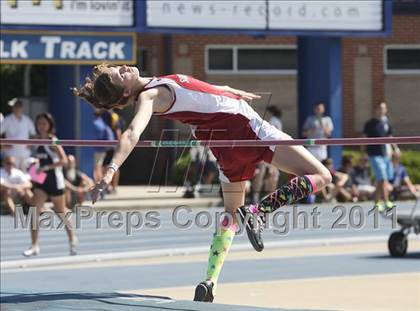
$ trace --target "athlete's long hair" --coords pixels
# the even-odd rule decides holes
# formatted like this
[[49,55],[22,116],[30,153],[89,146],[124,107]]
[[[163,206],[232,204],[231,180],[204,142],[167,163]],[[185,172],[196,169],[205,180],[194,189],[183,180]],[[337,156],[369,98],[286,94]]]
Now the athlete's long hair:
[[128,97],[124,97],[124,86],[113,81],[107,69],[112,67],[116,67],[118,66],[106,63],[103,63],[92,68],[92,76],[86,76],[84,85],[78,88],[74,87],[72,90],[73,94],[84,99],[96,108],[109,110],[118,106],[122,106],[127,105]]

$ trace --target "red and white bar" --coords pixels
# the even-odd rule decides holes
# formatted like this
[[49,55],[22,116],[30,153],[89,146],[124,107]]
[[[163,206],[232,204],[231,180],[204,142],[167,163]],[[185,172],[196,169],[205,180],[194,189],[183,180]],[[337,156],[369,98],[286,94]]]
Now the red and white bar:
[[[279,145],[280,146],[303,145],[307,146],[314,145],[337,145],[348,146],[367,145],[390,144],[420,144],[420,136],[411,136],[407,137],[392,137],[370,138],[341,138],[319,139],[304,139],[282,140],[212,140],[208,141],[188,140],[172,140],[161,141],[157,140],[139,141],[135,147],[164,147],[168,148],[179,147],[207,146],[212,147],[248,147],[255,146],[262,147]],[[113,147],[117,145],[118,141],[114,140],[110,141],[96,140],[56,140],[34,139],[21,140],[13,139],[0,139],[0,145],[55,145],[68,146],[91,147]]]

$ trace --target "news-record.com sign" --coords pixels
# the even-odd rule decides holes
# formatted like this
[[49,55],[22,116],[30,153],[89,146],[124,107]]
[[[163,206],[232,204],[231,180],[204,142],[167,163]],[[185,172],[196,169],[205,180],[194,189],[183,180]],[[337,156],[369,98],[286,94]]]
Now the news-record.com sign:
[[287,1],[283,0],[237,0],[233,1],[189,0],[146,0],[146,27],[217,29],[270,30],[276,31],[287,30],[326,31],[380,31],[384,28],[383,7],[383,0],[341,0],[337,1],[331,0],[318,1],[308,0],[304,1],[298,0]]
[[1,24],[22,25],[49,25],[72,26],[134,26],[134,0],[6,0],[0,0]]
[[136,63],[136,54],[137,46],[135,33],[122,33],[74,32],[55,32],[43,31],[39,32],[15,31],[1,31],[0,52],[1,63],[8,63],[21,64],[25,63],[36,64],[95,64],[106,61],[116,64],[132,64]]

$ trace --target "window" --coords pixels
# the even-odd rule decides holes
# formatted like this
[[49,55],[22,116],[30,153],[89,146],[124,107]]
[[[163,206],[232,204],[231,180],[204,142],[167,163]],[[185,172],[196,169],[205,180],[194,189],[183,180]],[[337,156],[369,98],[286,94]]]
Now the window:
[[209,52],[209,58],[208,69],[211,70],[233,70],[233,50],[231,49],[209,49],[208,54]]
[[397,14],[416,14],[420,13],[420,2],[417,0],[393,0],[393,11]]
[[392,74],[420,74],[420,45],[408,45],[406,46],[402,45],[400,46],[386,46],[384,50],[384,67],[385,73]]
[[206,71],[209,73],[232,73],[237,74],[241,73],[262,74],[296,74],[297,65],[296,46],[247,46],[207,46],[206,51]]
[[291,49],[287,50],[277,49],[238,49],[238,70],[296,70],[296,51]]

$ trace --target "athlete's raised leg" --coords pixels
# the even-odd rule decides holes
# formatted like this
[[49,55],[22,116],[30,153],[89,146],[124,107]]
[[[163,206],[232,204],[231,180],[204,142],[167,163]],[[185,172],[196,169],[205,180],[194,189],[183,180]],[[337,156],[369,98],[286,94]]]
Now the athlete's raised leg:
[[297,176],[291,180],[286,184],[261,200],[259,205],[259,209],[264,212],[271,212],[284,205],[293,203],[303,198],[312,193],[319,191],[331,182],[332,178],[331,174],[325,166],[320,162],[306,149],[302,146],[276,146],[271,164],[283,171]]
[[215,231],[209,253],[208,266],[206,280],[198,285],[195,292],[194,301],[200,301],[211,302],[213,301],[219,275],[228,252],[232,243],[237,228],[235,215],[238,208],[244,204],[245,190],[245,182],[222,183],[223,194],[225,210],[231,217],[225,217],[221,219],[220,230]]
[[[291,204],[307,196],[320,190],[330,183],[332,178],[330,173],[326,167],[321,163],[306,149],[302,146],[276,146],[271,164],[281,170],[296,176],[287,183],[264,198],[257,204],[241,209],[243,220],[245,214],[249,212],[254,215],[261,213],[271,213],[282,206]],[[256,222],[255,217],[250,217],[247,223],[247,232],[251,243],[257,251],[262,251],[264,247],[261,235],[261,221],[264,221],[264,216],[260,216]],[[286,134],[282,133],[284,139],[292,139]]]

